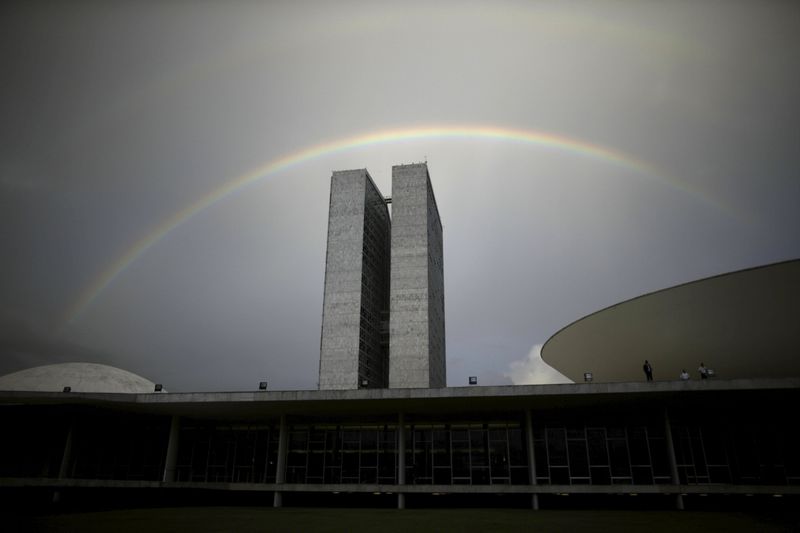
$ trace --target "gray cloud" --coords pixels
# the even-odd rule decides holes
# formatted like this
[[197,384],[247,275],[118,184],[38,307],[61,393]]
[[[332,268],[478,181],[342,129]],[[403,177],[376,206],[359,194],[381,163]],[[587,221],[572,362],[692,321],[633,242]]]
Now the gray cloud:
[[505,374],[511,381],[513,385],[537,384],[572,383],[572,381],[560,372],[543,361],[541,357],[542,344],[537,344],[532,347],[527,357],[521,360],[511,362],[509,369]]
[[[0,353],[0,373],[88,350],[101,362],[111,362],[179,390],[249,389],[265,378],[277,389],[316,387],[329,179],[332,169],[367,168],[388,196],[390,165],[427,159],[443,223],[449,383],[461,384],[474,374],[485,384],[509,382],[509,364],[527,360],[531,347],[579,317],[634,296],[690,280],[800,256],[797,132],[800,128],[797,6],[791,3],[671,4],[568,3],[494,2],[385,5],[370,3],[166,4],[88,3],[66,6],[36,2],[4,3],[0,17],[0,56],[5,80],[0,89],[0,296],[15,318],[0,316],[0,328],[12,333],[35,323]],[[79,316],[63,325],[64,313],[141,239],[208,194],[268,162],[322,143],[370,132],[433,124],[477,124],[539,132],[623,153],[658,169],[648,173],[573,149],[478,138],[405,139],[319,154],[268,176],[212,205],[170,232],[127,265]]]

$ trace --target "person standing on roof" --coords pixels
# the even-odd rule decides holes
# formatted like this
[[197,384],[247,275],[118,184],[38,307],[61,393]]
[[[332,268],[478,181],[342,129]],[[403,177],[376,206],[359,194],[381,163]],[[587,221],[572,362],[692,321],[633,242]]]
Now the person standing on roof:
[[646,376],[646,380],[649,382],[653,381],[653,374],[652,367],[647,359],[645,361],[643,366],[643,370]]

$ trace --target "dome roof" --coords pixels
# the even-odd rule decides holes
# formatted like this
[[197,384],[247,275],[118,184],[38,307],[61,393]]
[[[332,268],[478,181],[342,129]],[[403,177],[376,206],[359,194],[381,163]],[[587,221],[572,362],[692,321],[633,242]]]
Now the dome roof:
[[69,386],[73,392],[134,393],[154,393],[154,383],[140,376],[122,369],[106,365],[91,363],[62,363],[35,367],[5,375],[0,377],[0,390],[19,391],[62,392],[65,386]]
[[642,366],[645,358],[652,364],[656,379],[677,379],[681,369],[686,369],[696,378],[698,365],[702,362],[721,378],[771,378],[800,376],[798,314],[800,299],[800,260],[791,260],[703,279],[641,296],[604,309],[574,322],[551,337],[542,348],[542,359],[576,382],[583,381],[583,372],[592,371],[595,381],[609,382],[643,380]]

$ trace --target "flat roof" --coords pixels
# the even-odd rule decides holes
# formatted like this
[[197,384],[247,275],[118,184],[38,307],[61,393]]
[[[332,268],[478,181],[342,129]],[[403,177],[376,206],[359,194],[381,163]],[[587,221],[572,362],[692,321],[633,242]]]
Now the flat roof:
[[645,358],[652,364],[655,379],[676,379],[683,368],[696,380],[701,361],[721,378],[776,378],[800,375],[800,260],[793,260],[716,276],[658,291],[623,302],[584,317],[560,330],[545,343],[541,353],[544,360],[574,381],[583,381],[584,372],[592,372],[595,381],[619,382],[645,379],[642,368]]
[[740,402],[742,395],[766,396],[781,395],[785,406],[785,393],[800,395],[800,378],[770,379],[708,380],[616,383],[593,383],[413,389],[397,389],[217,392],[127,394],[0,391],[0,405],[68,405],[100,407],[135,412],[214,419],[251,420],[274,418],[283,414],[304,417],[335,417],[340,420],[350,417],[366,422],[369,416],[384,417],[402,412],[417,417],[459,415],[485,416],[490,413],[516,413],[526,409],[543,410],[566,408],[585,409],[621,404],[635,405],[637,409],[649,402],[679,406],[684,402],[690,403],[702,398],[705,405],[726,405],[734,398]]

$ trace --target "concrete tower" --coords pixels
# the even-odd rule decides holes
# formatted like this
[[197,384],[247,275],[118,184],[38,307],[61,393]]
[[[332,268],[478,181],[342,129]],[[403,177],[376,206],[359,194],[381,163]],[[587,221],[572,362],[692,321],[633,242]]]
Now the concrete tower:
[[320,356],[319,389],[384,388],[388,386],[388,337],[385,325],[389,309],[389,283],[391,222],[386,202],[366,169],[333,172],[331,183]]
[[389,387],[394,388],[446,387],[444,300],[442,227],[426,163],[393,166],[392,171],[391,277],[390,316],[390,346]]

